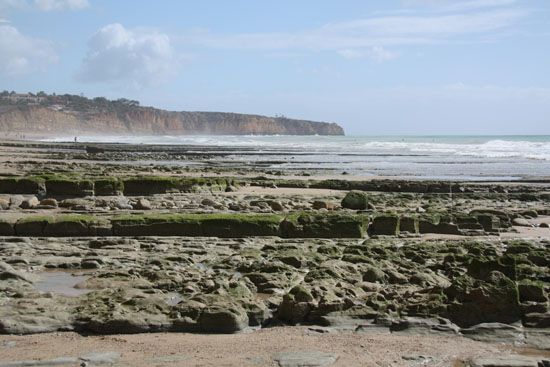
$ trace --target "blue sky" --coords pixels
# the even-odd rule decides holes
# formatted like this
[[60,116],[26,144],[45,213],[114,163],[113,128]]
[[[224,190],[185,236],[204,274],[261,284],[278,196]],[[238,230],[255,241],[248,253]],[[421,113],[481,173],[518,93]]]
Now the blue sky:
[[312,0],[271,2],[247,0],[220,1],[56,0],[0,0],[0,90],[82,93],[87,96],[125,97],[139,100],[143,104],[174,110],[212,110],[287,116],[341,123],[348,134],[550,134],[550,0],[440,0],[334,1]]

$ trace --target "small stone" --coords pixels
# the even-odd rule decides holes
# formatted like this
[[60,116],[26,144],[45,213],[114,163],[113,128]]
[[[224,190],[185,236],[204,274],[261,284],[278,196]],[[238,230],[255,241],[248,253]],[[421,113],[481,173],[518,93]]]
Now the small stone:
[[58,203],[56,199],[52,198],[47,198],[42,200],[41,199],[40,204],[41,206],[45,206],[54,207],[54,208],[58,207]]
[[545,222],[542,223],[541,224],[540,222],[539,227],[544,228],[550,228],[550,224]]
[[512,222],[514,226],[523,226],[530,227],[531,225],[526,219],[522,218],[514,218]]
[[152,208],[150,201],[144,198],[140,198],[133,206],[133,209],[140,210],[151,210]]
[[127,210],[131,210],[135,208],[130,204],[128,199],[124,197],[120,197],[120,198],[113,199],[110,204],[110,207],[113,209]]
[[228,185],[225,190],[225,192],[235,192],[239,190],[234,186],[230,185]]
[[5,210],[9,209],[10,205],[10,201],[6,200],[8,199],[0,198],[0,208],[1,210]]
[[284,209],[284,207],[280,202],[276,201],[269,201],[268,203],[272,210],[275,211],[283,211]]
[[206,198],[201,201],[201,205],[206,206],[214,207],[218,205],[216,202],[209,198]]
[[314,201],[312,205],[313,209],[319,210],[322,209],[330,210],[334,210],[336,209],[336,205],[334,203],[323,201]]
[[20,206],[24,200],[24,197],[21,195],[14,195],[10,197],[10,207],[15,208],[21,207]]

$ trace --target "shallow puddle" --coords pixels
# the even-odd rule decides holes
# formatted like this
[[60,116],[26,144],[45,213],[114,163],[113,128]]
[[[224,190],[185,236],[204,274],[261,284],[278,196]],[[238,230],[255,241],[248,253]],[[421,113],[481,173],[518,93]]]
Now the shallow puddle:
[[42,292],[50,292],[70,297],[77,297],[92,291],[89,289],[85,289],[75,288],[76,285],[88,279],[90,276],[73,274],[71,272],[55,271],[43,272],[35,274],[40,277],[40,280],[34,283],[36,289]]

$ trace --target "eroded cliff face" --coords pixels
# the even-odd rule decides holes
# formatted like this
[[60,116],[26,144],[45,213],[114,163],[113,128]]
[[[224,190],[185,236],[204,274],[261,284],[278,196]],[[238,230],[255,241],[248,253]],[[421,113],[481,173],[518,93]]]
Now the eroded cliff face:
[[38,106],[8,106],[0,109],[0,130],[6,132],[19,132],[39,134],[167,134],[175,135],[196,134],[243,135],[249,134],[314,135],[345,135],[343,130],[337,123],[329,123],[232,113],[210,112],[172,112],[146,107],[136,107],[123,112],[89,112],[57,111],[48,107]]

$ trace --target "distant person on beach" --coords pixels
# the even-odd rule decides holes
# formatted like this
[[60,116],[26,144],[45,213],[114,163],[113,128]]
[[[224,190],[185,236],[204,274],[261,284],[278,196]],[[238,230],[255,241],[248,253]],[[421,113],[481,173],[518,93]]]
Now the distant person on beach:
[[77,143],[78,141],[77,142],[77,138],[76,135],[74,138],[74,142]]

